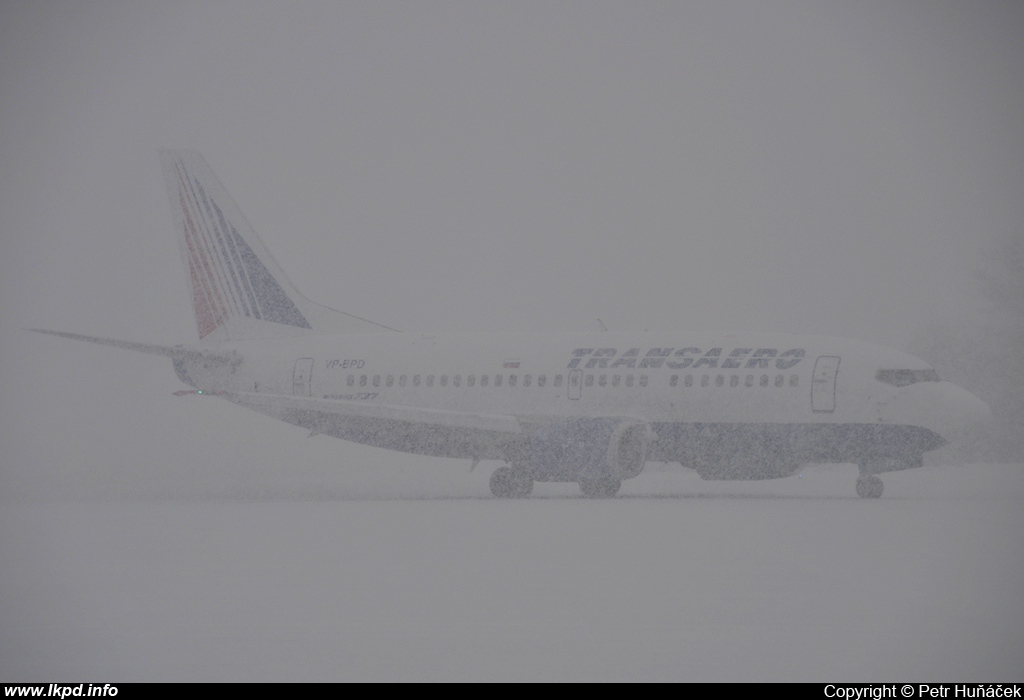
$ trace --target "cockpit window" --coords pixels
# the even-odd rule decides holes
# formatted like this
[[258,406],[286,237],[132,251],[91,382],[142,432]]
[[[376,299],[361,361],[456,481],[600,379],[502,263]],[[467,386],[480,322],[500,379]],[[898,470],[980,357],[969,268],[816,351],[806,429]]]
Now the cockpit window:
[[906,386],[921,382],[937,382],[941,380],[938,374],[934,369],[922,370],[886,369],[881,369],[876,375],[876,379],[885,383],[900,387]]

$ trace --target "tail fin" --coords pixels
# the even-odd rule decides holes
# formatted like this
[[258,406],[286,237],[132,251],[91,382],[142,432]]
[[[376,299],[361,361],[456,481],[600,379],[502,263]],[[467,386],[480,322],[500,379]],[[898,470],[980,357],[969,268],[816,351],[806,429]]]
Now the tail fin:
[[385,326],[313,303],[295,289],[200,154],[190,150],[161,150],[161,158],[200,339],[209,342],[290,336],[314,333],[354,333],[393,330]]

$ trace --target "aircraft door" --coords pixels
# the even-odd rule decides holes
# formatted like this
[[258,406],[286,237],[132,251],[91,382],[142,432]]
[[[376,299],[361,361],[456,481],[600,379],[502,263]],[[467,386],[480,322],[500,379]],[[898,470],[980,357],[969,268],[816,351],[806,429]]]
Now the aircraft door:
[[811,397],[812,411],[817,413],[828,412],[834,412],[836,403],[836,383],[838,368],[841,358],[836,356],[821,356],[816,361],[813,373],[811,391]]
[[568,379],[568,399],[577,400],[581,398],[582,376],[582,370],[578,369],[574,369],[569,372]]
[[311,376],[314,360],[313,358],[301,358],[296,361],[293,373],[293,394],[296,396],[311,396]]

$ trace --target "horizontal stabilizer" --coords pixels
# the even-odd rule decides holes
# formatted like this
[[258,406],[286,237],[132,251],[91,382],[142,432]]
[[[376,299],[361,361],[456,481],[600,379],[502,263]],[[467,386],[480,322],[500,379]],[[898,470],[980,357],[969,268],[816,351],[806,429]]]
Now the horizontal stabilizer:
[[178,346],[166,346],[91,336],[79,334],[42,329],[26,329],[34,332],[103,345],[120,348],[137,352],[162,356],[182,360],[203,360],[230,364],[238,361],[237,356],[233,354],[200,350]]

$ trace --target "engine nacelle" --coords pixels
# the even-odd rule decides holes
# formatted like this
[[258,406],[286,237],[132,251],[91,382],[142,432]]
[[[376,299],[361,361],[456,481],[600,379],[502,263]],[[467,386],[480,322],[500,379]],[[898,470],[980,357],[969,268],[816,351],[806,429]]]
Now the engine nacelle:
[[528,438],[509,447],[506,459],[525,468],[536,481],[555,482],[579,481],[584,478],[608,477],[623,480],[637,476],[643,469],[654,433],[644,420],[630,418],[602,417],[598,418],[577,419],[528,425]]
[[606,460],[609,476],[624,480],[632,478],[640,474],[645,465],[650,444],[654,437],[654,433],[646,422],[631,420],[624,420],[615,427],[609,441]]

